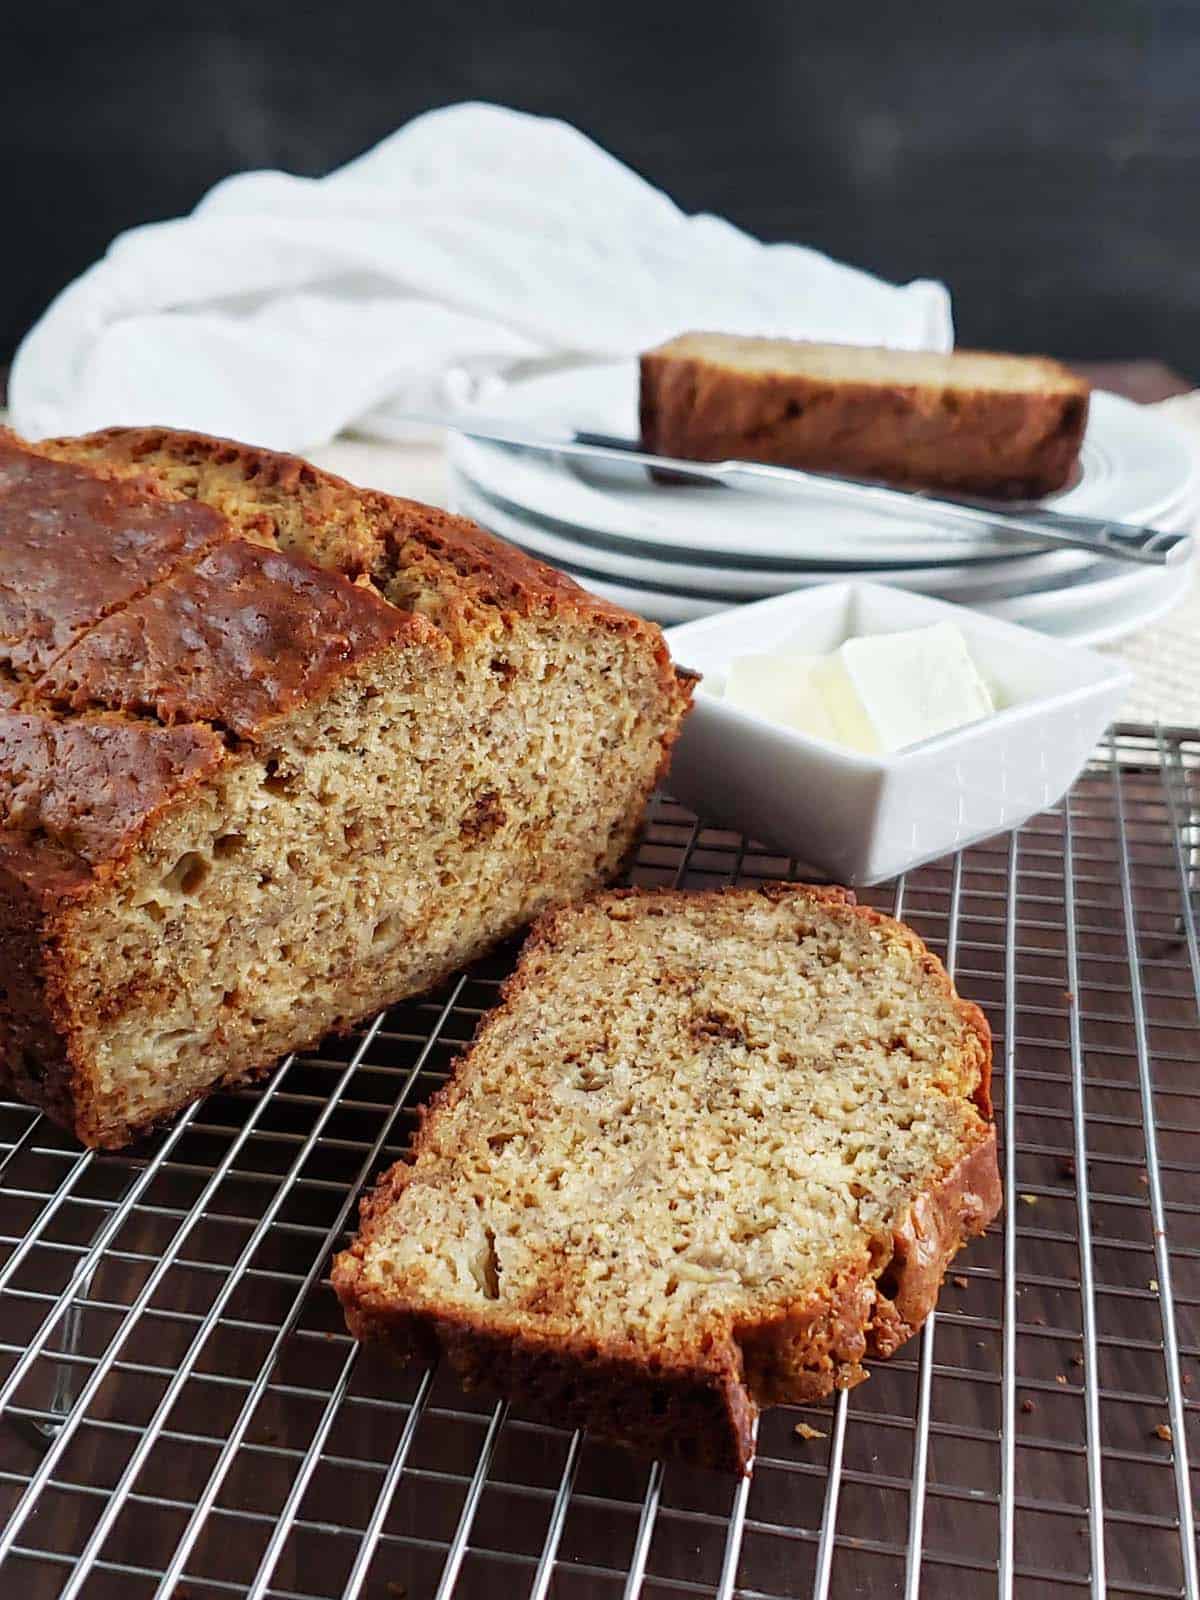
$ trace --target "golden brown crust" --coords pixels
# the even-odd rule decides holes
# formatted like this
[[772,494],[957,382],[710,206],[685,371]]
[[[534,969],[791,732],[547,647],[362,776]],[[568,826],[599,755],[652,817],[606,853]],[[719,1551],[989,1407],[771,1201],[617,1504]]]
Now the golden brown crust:
[[72,464],[49,459],[0,428],[0,515],[4,532],[0,542],[0,662],[19,672],[37,675],[86,628],[167,576],[183,559],[200,554],[230,535],[224,520],[211,509],[166,494],[145,481],[127,482],[103,476]]
[[1003,498],[1036,498],[1064,487],[1077,459],[1087,422],[1089,386],[1056,362],[1034,357],[1046,376],[1042,390],[971,387],[970,362],[979,352],[961,351],[964,376],[957,387],[898,380],[893,383],[817,378],[783,370],[745,370],[671,342],[640,357],[640,431],[645,448],[661,455],[696,460],[746,459],[921,487]]
[[45,839],[34,841],[22,830],[0,829],[0,1084],[34,1105],[39,1105],[60,1124],[72,1130],[75,1120],[74,1067],[70,1054],[69,1023],[59,997],[60,934],[65,913],[87,893],[93,883],[91,868],[72,852]]
[[[489,533],[471,521],[420,502],[359,488],[301,458],[220,438],[160,428],[109,428],[80,438],[47,441],[37,448],[144,475],[153,471],[158,454],[178,463],[231,468],[259,490],[267,488],[302,519],[304,529],[291,531],[280,521],[260,530],[265,543],[304,544],[303,552],[321,564],[352,574],[368,574],[385,583],[402,576],[397,567],[412,568],[414,588],[422,578],[434,583],[443,597],[523,614],[549,610],[594,618],[654,637],[656,627],[581,588],[571,578]],[[342,530],[332,545],[322,538],[319,530],[333,520]],[[403,604],[403,589],[394,597]]]
[[468,644],[519,617],[540,616],[607,628],[642,639],[653,656],[667,711],[659,767],[646,798],[668,770],[671,750],[692,700],[696,675],[675,668],[659,627],[581,588],[574,580],[463,518],[418,502],[357,487],[297,457],[190,432],[144,427],[107,429],[81,438],[45,441],[37,447],[58,459],[93,462],[100,470],[131,474],[140,482],[169,465],[174,492],[184,495],[201,493],[203,472],[215,468],[239,478],[281,506],[277,516],[261,511],[242,535],[292,551],[349,576],[370,576],[395,607],[423,609],[436,597],[432,618],[456,645]]
[[[674,671],[659,629],[588,595],[567,579],[462,520],[427,507],[357,489],[297,458],[201,436],[158,429],[115,429],[83,439],[29,445],[0,429],[0,828],[9,844],[0,854],[0,890],[6,898],[0,952],[9,979],[0,978],[0,1076],[92,1143],[83,1091],[75,1095],[68,1014],[56,975],[62,923],[93,888],[112,881],[147,829],[270,726],[382,652],[418,647],[440,653],[491,644],[528,615],[621,631],[642,641],[660,681],[660,761],[630,805],[644,804],[666,764],[693,686]],[[251,489],[238,507],[228,483]]]
[[187,566],[94,627],[56,661],[38,685],[39,695],[77,710],[97,707],[151,714],[164,723],[209,722],[252,741],[270,724],[320,693],[352,663],[361,662],[385,649],[438,639],[432,624],[390,606],[374,590],[298,557],[233,539],[194,565]]
[[83,862],[112,869],[163,810],[216,770],[227,755],[222,740],[209,729],[195,724],[169,728],[108,713],[66,718],[36,704],[20,709],[0,710],[0,828],[23,831],[32,853],[43,838],[57,851],[66,850]]
[[375,1228],[381,1225],[408,1181],[407,1163],[391,1168],[361,1204],[359,1232],[349,1248],[336,1257],[331,1278],[353,1336],[382,1348],[396,1361],[448,1359],[465,1386],[516,1398],[524,1409],[555,1423],[583,1427],[608,1440],[643,1452],[675,1456],[706,1467],[742,1473],[753,1460],[755,1423],[761,1408],[775,1404],[808,1404],[866,1380],[865,1356],[887,1358],[919,1329],[934,1308],[946,1269],[961,1246],[984,1231],[1002,1204],[993,1129],[917,1202],[896,1234],[891,1259],[849,1263],[832,1274],[827,1291],[738,1327],[730,1345],[713,1349],[704,1368],[672,1363],[669,1352],[655,1365],[636,1347],[577,1336],[537,1335],[526,1326],[506,1326],[493,1315],[472,1315],[459,1306],[410,1305],[365,1287],[361,1267]]
[[982,1140],[943,1176],[936,1188],[917,1198],[902,1226],[894,1232],[892,1258],[881,1266],[873,1313],[868,1328],[868,1353],[888,1358],[921,1327],[935,1305],[947,1266],[966,1239],[982,1234],[1003,1204],[996,1149],[996,1133],[993,1125]]
[[[753,1458],[755,1423],[761,1406],[806,1403],[863,1381],[865,1355],[888,1356],[919,1328],[933,1309],[947,1265],[966,1240],[983,1232],[1002,1204],[993,1126],[983,1127],[979,1141],[916,1200],[890,1241],[832,1271],[828,1283],[803,1302],[786,1303],[736,1325],[731,1338],[713,1343],[702,1359],[664,1347],[652,1360],[640,1345],[554,1331],[539,1334],[519,1312],[475,1312],[456,1303],[407,1302],[401,1292],[368,1284],[364,1264],[375,1236],[386,1227],[440,1115],[463,1095],[474,1054],[510,1013],[539,955],[556,947],[563,924],[578,908],[550,912],[531,928],[519,961],[468,1050],[455,1062],[451,1077],[422,1110],[412,1148],[361,1201],[359,1233],[333,1263],[332,1281],[352,1333],[400,1360],[447,1358],[467,1388],[480,1387],[518,1399],[522,1406],[555,1422],[584,1427],[613,1442],[655,1454],[671,1454],[708,1467],[744,1472]],[[975,1059],[981,1108],[990,1074],[990,1032],[979,1008],[958,998],[944,969],[909,929],[838,888],[767,882],[752,890],[734,887],[705,893],[637,888],[603,892],[593,902],[666,916],[680,904],[759,894],[774,902],[796,897],[868,922],[913,945],[960,1011]]]
[[[244,736],[316,693],[332,677],[387,643],[431,641],[432,624],[344,575],[355,572],[435,590],[452,611],[459,640],[480,607],[506,617],[536,613],[572,618],[646,638],[666,702],[660,763],[643,799],[665,771],[694,687],[691,675],[676,673],[659,629],[583,591],[574,582],[468,522],[414,502],[362,491],[294,457],[185,432],[136,427],[30,446],[7,432],[0,439],[0,512],[7,538],[0,542],[0,600],[11,593],[15,677],[0,682],[0,700],[45,725],[46,702],[67,709],[98,708],[150,713],[165,723],[212,723]],[[209,463],[232,468],[248,483],[272,489],[309,532],[318,568],[302,554],[270,548],[284,538],[283,517],[249,530],[262,544],[246,544],[215,510],[153,480],[154,460],[164,452],[186,467]],[[83,814],[87,796],[68,799],[70,762],[54,791]],[[322,545],[319,530],[336,521],[338,539]],[[293,525],[286,538],[298,548],[302,539]],[[10,775],[0,752],[0,788]]]
[[364,493],[296,456],[266,450],[227,439],[186,431],[152,427],[114,427],[83,436],[41,440],[36,449],[57,459],[92,464],[100,471],[158,484],[164,464],[169,464],[172,492],[187,499],[205,501],[203,474],[212,469],[234,471],[259,491],[257,511],[239,525],[243,537],[287,550],[295,546],[324,565],[353,577],[375,573],[382,556],[383,539],[366,514]]

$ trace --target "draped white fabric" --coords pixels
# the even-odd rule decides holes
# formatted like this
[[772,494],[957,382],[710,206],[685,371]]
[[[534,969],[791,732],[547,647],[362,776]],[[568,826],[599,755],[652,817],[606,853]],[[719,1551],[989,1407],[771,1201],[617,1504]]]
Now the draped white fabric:
[[799,245],[763,244],[716,216],[690,215],[575,129],[563,123],[478,103],[424,114],[330,176],[316,181],[275,172],[245,173],[218,184],[187,218],[139,227],[117,237],[103,258],[60,294],[23,341],[11,376],[10,403],[15,426],[32,438],[133,422],[197,428],[277,448],[304,450],[351,429],[379,438],[404,437],[400,416],[414,410],[451,408],[531,362],[558,357],[624,357],[689,327],[944,349],[953,343],[949,299],[943,285],[923,280],[896,287]]

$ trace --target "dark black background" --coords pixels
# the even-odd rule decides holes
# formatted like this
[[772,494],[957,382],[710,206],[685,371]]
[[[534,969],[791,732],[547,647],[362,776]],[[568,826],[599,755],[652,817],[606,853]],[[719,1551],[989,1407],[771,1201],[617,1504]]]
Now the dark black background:
[[1200,379],[1200,3],[1196,0],[1077,0],[860,3],[634,4],[621,0],[506,6],[459,0],[417,7],[380,1],[310,6],[291,0],[182,6],[167,0],[10,6],[2,0],[5,246],[0,252],[0,360],[50,298],[124,226],[185,212],[218,177],[260,165],[317,175],[353,155],[422,109],[463,98],[484,98],[571,119],[692,209],[716,210],[766,238],[806,241],[890,277],[942,276],[953,289],[960,342],[1088,357],[1157,356]]

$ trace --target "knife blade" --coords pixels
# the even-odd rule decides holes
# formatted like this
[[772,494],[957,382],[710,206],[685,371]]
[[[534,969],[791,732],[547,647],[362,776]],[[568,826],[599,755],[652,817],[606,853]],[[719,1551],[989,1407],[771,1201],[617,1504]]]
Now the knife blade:
[[1191,535],[1024,504],[1015,512],[992,503],[772,464],[735,459],[702,462],[660,455],[616,436],[572,430],[540,430],[504,419],[466,413],[447,415],[414,412],[402,419],[417,425],[442,427],[478,441],[514,450],[647,467],[665,493],[681,482],[713,484],[735,489],[834,497],[848,504],[895,516],[911,517],[923,510],[935,510],[940,520],[1004,535],[1038,539],[1047,547],[1079,548],[1109,559],[1151,566],[1175,566],[1187,561],[1193,548]]

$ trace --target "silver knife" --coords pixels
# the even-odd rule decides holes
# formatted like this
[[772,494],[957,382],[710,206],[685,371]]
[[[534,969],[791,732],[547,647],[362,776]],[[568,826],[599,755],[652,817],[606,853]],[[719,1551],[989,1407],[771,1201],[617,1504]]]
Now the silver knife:
[[714,484],[735,488],[812,492],[893,515],[911,515],[923,504],[937,509],[941,521],[1039,540],[1047,546],[1076,548],[1115,560],[1168,567],[1184,564],[1192,553],[1192,536],[1108,519],[1062,513],[1025,503],[1016,511],[966,498],[905,489],[839,476],[744,460],[703,462],[663,456],[641,449],[637,443],[607,435],[572,431],[558,435],[531,429],[505,420],[467,415],[442,416],[424,413],[407,415],[401,420],[424,426],[440,426],[470,438],[517,450],[645,466],[669,481]]

